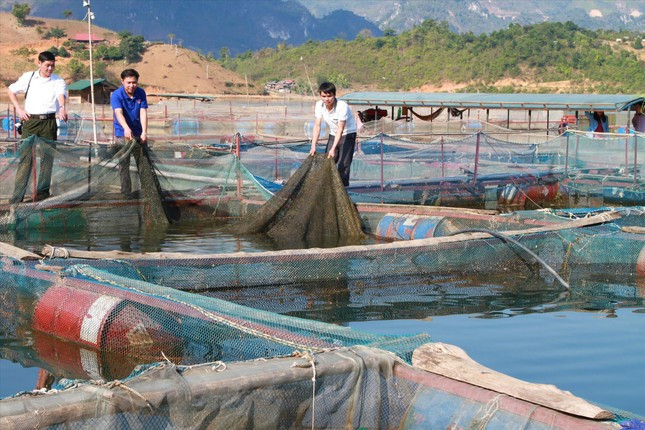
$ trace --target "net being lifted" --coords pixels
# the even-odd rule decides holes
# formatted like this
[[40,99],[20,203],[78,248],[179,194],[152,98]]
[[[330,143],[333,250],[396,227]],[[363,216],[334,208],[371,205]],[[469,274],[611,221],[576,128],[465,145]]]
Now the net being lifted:
[[279,191],[255,213],[246,215],[231,228],[235,234],[265,233],[284,248],[302,247],[306,248],[317,247],[332,247],[358,241],[364,237],[358,212],[346,192],[333,160],[322,154],[317,154],[306,159],[302,165]]

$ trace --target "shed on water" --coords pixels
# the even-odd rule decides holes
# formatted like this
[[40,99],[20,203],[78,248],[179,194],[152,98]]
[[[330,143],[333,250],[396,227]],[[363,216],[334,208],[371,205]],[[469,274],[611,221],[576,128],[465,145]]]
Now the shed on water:
[[432,93],[410,92],[353,92],[342,96],[341,99],[354,106],[367,106],[377,109],[381,107],[391,107],[392,119],[395,119],[395,108],[411,111],[410,121],[413,115],[421,117],[414,112],[414,108],[425,107],[433,109],[430,118],[434,119],[435,109],[453,109],[453,115],[463,113],[464,110],[479,109],[486,111],[486,122],[492,109],[507,110],[507,127],[510,127],[510,110],[517,110],[528,111],[529,129],[531,128],[531,111],[538,110],[547,112],[547,129],[550,111],[565,111],[574,112],[577,119],[581,111],[629,112],[626,125],[630,125],[630,111],[632,106],[645,101],[645,97],[636,95],[600,94],[532,94],[516,93],[512,94],[498,93]]

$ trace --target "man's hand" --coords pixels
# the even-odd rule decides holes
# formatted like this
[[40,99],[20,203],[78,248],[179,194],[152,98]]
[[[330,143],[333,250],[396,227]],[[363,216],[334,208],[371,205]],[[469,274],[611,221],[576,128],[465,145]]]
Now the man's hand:
[[336,154],[336,148],[334,147],[330,148],[330,149],[328,153],[328,158],[334,158]]
[[143,144],[147,143],[147,134],[144,132],[143,132],[140,137],[141,143]]
[[316,151],[316,150],[315,146],[313,146],[310,148],[309,155],[315,155]]
[[20,108],[16,108],[16,113],[18,117],[19,118],[24,121],[28,120],[30,117],[30,115],[23,109],[19,107]]
[[59,109],[59,118],[64,121],[67,121],[68,117],[67,111],[65,106],[61,106]]

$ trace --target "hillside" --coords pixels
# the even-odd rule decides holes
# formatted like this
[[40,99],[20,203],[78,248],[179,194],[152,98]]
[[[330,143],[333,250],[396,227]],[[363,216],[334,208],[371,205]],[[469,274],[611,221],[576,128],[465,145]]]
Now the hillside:
[[[153,44],[148,46],[142,57],[141,61],[133,64],[126,64],[122,61],[114,61],[106,62],[108,80],[118,85],[120,71],[128,67],[136,68],[141,75],[140,83],[150,91],[211,94],[246,94],[247,90],[244,77],[223,68],[216,62],[188,49],[162,44]],[[57,41],[59,46],[76,33],[87,33],[87,23],[80,21],[29,17],[26,27],[18,26],[15,18],[9,13],[0,13],[0,30],[2,34],[0,41],[0,81],[5,86],[14,81],[24,71],[34,69],[37,53],[57,45],[56,39],[44,39],[41,35],[53,28],[59,28],[64,30],[68,36]],[[119,37],[116,33],[93,25],[92,30],[94,37],[104,38],[107,44],[118,44]],[[68,68],[71,58],[58,57],[56,73],[70,81],[70,72]],[[250,82],[249,93],[256,94],[260,92],[259,87]],[[16,54],[21,48],[26,55]],[[81,61],[87,65],[88,61]]]
[[[95,16],[95,24],[118,31],[126,30],[144,36],[146,40],[169,42],[169,34],[175,34],[175,42],[180,40],[180,45],[196,50],[219,55],[221,49],[225,48],[234,55],[242,52],[276,46],[281,43],[300,45],[309,39],[328,40],[338,37],[353,39],[361,30],[366,29],[376,36],[382,34],[376,25],[350,11],[339,11],[323,18],[316,18],[297,0],[192,0],[188,1],[172,0],[147,0],[123,1],[94,1],[91,6]],[[53,18],[62,18],[64,9],[70,11],[75,19],[82,19],[86,13],[82,0],[20,0],[19,3],[30,3],[32,15]],[[10,11],[15,0],[0,0],[0,10]]]
[[[401,34],[381,37],[363,37],[350,41],[309,42],[300,47],[285,47],[277,50],[267,49],[251,54],[240,55],[223,64],[239,74],[245,74],[257,81],[289,77],[303,84],[309,75],[313,81],[331,80],[344,89],[400,90],[457,90],[467,92],[560,92],[583,93],[642,93],[645,89],[645,50],[626,43],[616,43],[618,33],[601,30],[593,31],[581,28],[572,23],[544,23],[527,26],[512,24],[508,29],[476,36],[472,33],[458,34],[451,31],[448,24],[427,20],[423,24]],[[630,41],[634,40],[639,33],[630,33]],[[300,85],[299,91],[306,92],[308,87]]]

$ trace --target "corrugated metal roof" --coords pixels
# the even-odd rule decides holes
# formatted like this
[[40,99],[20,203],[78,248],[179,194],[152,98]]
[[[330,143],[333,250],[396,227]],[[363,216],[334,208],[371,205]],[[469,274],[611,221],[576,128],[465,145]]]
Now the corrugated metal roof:
[[[83,90],[90,87],[90,79],[84,79],[75,82],[69,85],[67,89],[71,91],[78,91]],[[116,86],[108,82],[104,79],[94,79],[94,85],[104,82],[107,87],[117,88]]]
[[496,109],[543,110],[590,110],[619,111],[628,109],[631,105],[645,101],[644,96],[630,95],[583,94],[513,94],[491,93],[424,93],[402,92],[354,92],[338,97],[351,105],[374,106],[440,107],[453,108]]
[[148,93],[147,96],[152,96],[170,98],[186,99],[206,101],[211,101],[215,99],[215,96],[207,94],[195,94],[173,93]]

